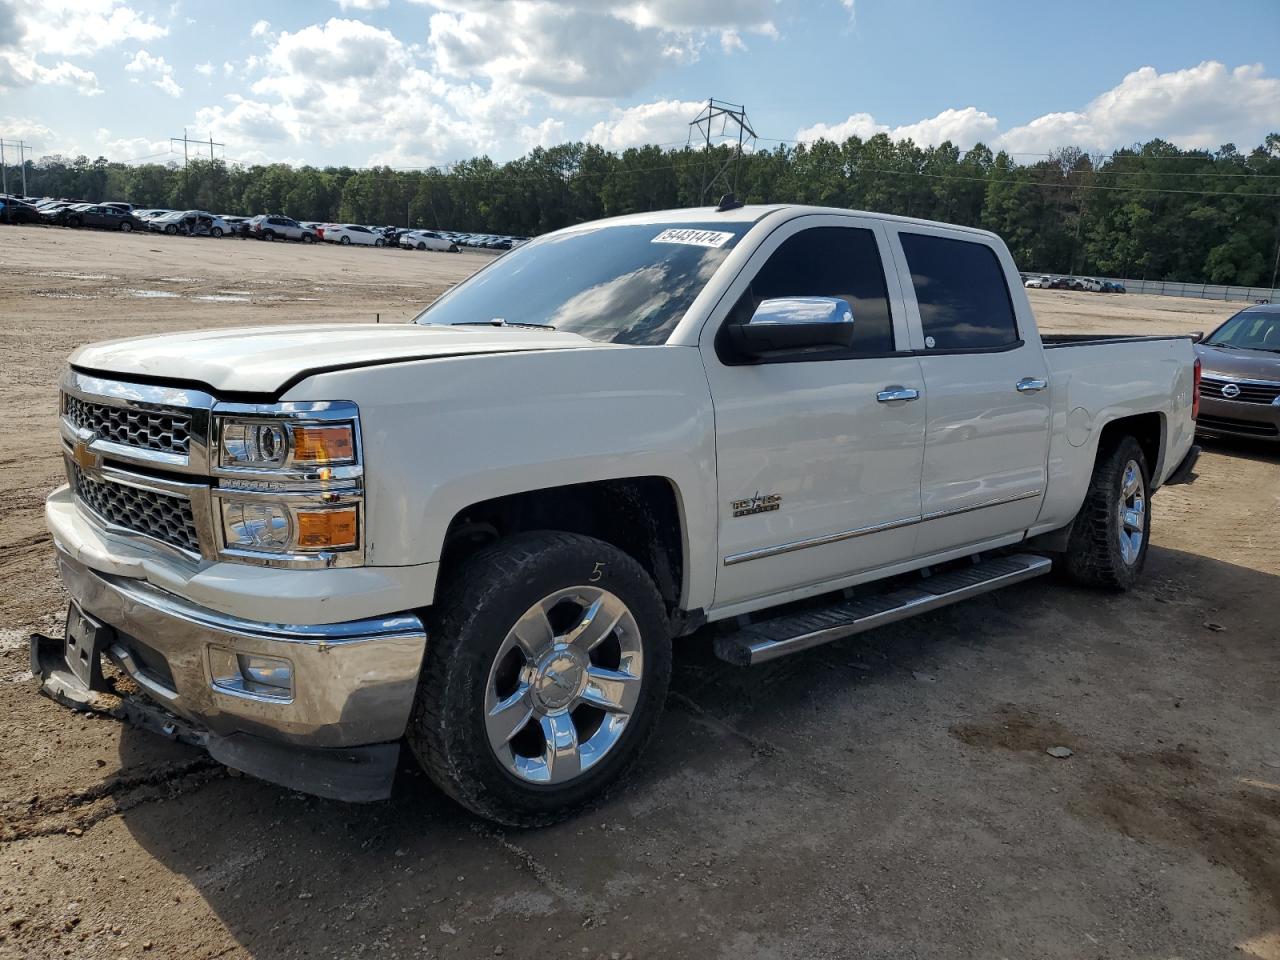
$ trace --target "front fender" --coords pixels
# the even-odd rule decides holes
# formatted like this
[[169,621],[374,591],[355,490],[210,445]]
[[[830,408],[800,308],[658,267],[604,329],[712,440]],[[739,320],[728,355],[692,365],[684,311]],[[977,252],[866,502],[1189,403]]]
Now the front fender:
[[284,399],[343,398],[359,404],[366,463],[366,559],[370,565],[397,566],[439,562],[450,520],[471,504],[507,495],[586,482],[646,476],[664,477],[675,487],[684,533],[684,606],[709,606],[714,589],[716,537],[714,428],[709,390],[698,351],[690,347],[600,346],[433,359],[320,374],[296,386]]

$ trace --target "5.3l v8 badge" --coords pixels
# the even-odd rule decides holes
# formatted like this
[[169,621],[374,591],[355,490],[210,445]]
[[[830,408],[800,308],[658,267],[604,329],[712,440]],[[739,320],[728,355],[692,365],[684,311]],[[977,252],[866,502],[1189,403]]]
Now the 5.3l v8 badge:
[[732,514],[735,518],[767,512],[776,511],[780,508],[782,496],[774,494],[761,496],[758,492],[750,498],[732,501],[731,504]]

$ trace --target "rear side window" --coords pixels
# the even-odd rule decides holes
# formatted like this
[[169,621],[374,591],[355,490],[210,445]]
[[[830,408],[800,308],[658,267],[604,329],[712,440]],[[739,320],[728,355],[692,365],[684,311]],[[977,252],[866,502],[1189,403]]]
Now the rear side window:
[[984,244],[948,238],[903,232],[900,238],[910,270],[927,347],[936,350],[960,350],[1008,347],[1019,342],[1016,321],[1003,270],[994,250]]
[[[789,237],[771,254],[731,313],[728,323],[747,323],[762,300],[784,297],[834,297],[848,302],[854,317],[854,343],[849,356],[894,352],[895,347],[885,277],[875,237],[871,230],[851,227],[812,227]],[[838,359],[843,355],[828,351],[820,354],[820,359]]]

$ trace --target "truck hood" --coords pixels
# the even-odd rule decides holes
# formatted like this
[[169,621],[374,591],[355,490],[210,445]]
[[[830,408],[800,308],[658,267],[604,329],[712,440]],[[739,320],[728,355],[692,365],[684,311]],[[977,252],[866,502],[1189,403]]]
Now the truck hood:
[[1196,344],[1196,351],[1202,362],[1202,371],[1206,375],[1245,379],[1280,381],[1280,353]]
[[597,344],[576,334],[515,327],[462,326],[454,327],[403,324],[374,325],[366,324],[320,324],[207,330],[119,340],[88,345],[77,350],[70,359],[73,366],[86,371],[203,384],[216,392],[275,393],[313,373],[413,360],[482,354],[577,348]]

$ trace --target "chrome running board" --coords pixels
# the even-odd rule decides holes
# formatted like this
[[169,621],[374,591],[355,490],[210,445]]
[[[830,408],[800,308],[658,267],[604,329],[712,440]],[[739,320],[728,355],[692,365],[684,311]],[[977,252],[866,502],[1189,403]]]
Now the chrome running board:
[[736,632],[716,637],[713,649],[719,658],[738,666],[750,666],[915,616],[988,592],[1048,573],[1052,566],[1050,558],[1029,554],[998,557],[924,578],[917,584],[878,594],[870,594],[824,607],[776,617],[746,626]]

